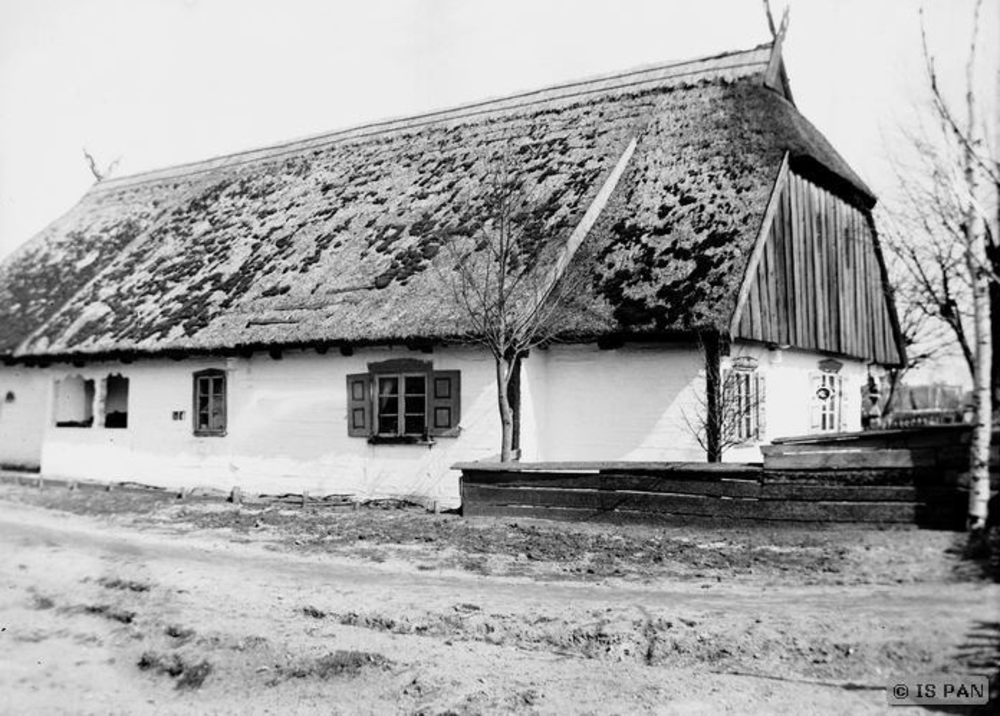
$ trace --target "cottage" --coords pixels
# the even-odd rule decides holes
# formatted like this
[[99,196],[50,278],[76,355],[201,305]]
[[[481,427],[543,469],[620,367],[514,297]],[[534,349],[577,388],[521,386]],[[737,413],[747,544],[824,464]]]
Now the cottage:
[[52,477],[132,480],[167,486],[240,487],[247,491],[394,496],[458,503],[456,463],[495,455],[500,432],[492,357],[463,339],[465,319],[448,292],[452,241],[474,247],[487,219],[482,200],[492,157],[503,151],[516,158],[529,210],[516,217],[537,270],[584,271],[584,311],[565,323],[557,340],[530,353],[520,375],[519,448],[529,460],[704,460],[698,411],[733,405],[725,459],[760,460],[758,445],[771,437],[859,428],[863,387],[871,370],[900,363],[903,349],[871,213],[875,200],[862,181],[795,107],[777,44],[626,72],[102,182],[0,266],[0,464],[38,467]]

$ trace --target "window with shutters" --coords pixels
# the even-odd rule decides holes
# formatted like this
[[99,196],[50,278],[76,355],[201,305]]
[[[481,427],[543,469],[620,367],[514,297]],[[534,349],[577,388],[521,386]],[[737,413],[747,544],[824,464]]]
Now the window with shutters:
[[812,392],[810,410],[810,427],[813,432],[836,432],[841,429],[842,407],[842,377],[835,373],[825,372],[811,374]]
[[198,436],[225,436],[227,427],[226,414],[226,375],[223,370],[212,369],[196,372],[193,376],[193,382],[194,396],[193,400],[194,434]]
[[762,440],[764,433],[764,376],[756,370],[732,369],[724,372],[723,377],[722,405],[723,441],[730,446]]
[[367,437],[372,442],[410,442],[429,441],[432,437],[457,435],[460,416],[460,371],[434,371],[429,362],[401,359],[369,364],[369,373],[347,375],[347,412],[348,434],[355,437]]

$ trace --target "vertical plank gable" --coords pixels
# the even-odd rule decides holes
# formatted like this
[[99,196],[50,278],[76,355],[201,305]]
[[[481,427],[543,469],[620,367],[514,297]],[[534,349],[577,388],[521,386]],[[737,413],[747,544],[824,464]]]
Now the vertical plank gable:
[[748,266],[748,284],[742,287],[732,328],[734,337],[855,357],[882,363],[898,363],[899,356],[894,308],[890,306],[885,283],[885,274],[869,214],[789,170],[778,195],[769,202],[767,229]]

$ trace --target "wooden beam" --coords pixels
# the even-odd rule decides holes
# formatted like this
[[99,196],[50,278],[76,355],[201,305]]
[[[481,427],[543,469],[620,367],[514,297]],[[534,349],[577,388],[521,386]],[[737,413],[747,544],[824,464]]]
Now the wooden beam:
[[720,337],[714,334],[704,336],[706,387],[706,410],[707,414],[705,423],[707,460],[712,463],[722,462],[722,393]]
[[789,173],[788,168],[789,155],[787,151],[783,157],[773,184],[766,209],[758,230],[754,246],[743,272],[743,276],[733,313],[730,319],[730,335],[737,335],[741,316],[749,296],[757,271],[778,206],[781,194],[788,182]]

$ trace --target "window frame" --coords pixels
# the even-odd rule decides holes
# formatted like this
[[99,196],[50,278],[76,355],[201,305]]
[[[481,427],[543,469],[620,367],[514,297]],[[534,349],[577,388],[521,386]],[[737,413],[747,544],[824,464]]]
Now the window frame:
[[[91,429],[98,425],[96,404],[98,384],[96,378],[88,378],[81,374],[67,374],[60,378],[55,378],[53,384],[53,397],[54,401],[52,410],[51,423],[55,429]],[[79,420],[60,420],[59,407],[62,401],[61,394],[67,381],[80,380],[83,396],[83,411],[84,417],[89,413],[89,417],[85,417]]]
[[733,370],[733,376],[736,389],[733,398],[736,402],[736,418],[732,438],[740,443],[745,443],[757,439],[759,418],[759,407],[756,403],[756,376],[753,371],[745,370]]
[[[723,372],[723,410],[728,410],[729,401],[736,400],[736,405],[732,420],[723,419],[723,431],[730,431],[722,437],[733,447],[752,445],[764,441],[764,375],[756,367],[732,366]],[[725,391],[737,389],[736,395],[727,395]]]
[[[838,373],[827,371],[821,371],[812,374],[811,383],[816,386],[812,388],[810,399],[810,432],[823,434],[840,432],[843,418],[843,377]],[[825,388],[831,390],[832,394],[828,400],[821,400],[817,394],[819,390]]]
[[[430,399],[428,392],[428,387],[432,380],[432,373],[420,372],[385,373],[372,373],[373,381],[373,398],[372,402],[373,420],[373,437],[385,439],[400,438],[415,438],[425,440],[429,438],[430,425],[429,421],[428,406]],[[423,382],[423,424],[420,432],[406,432],[406,418],[421,413],[406,413],[406,397],[415,397],[416,394],[407,394],[405,378],[420,378]],[[381,431],[380,386],[383,380],[395,379],[397,383],[397,391],[394,396],[397,400],[397,408],[395,414],[397,428],[395,432],[385,432]]]
[[[223,437],[227,434],[228,424],[228,377],[225,370],[213,368],[197,371],[192,374],[192,421],[193,435],[197,437]],[[209,390],[208,397],[208,413],[209,427],[205,428],[199,427],[199,399],[202,395],[200,389],[201,381],[208,379]],[[212,398],[221,396],[221,425],[212,425]],[[221,390],[217,395],[212,389],[215,379],[222,379]]]
[[[367,364],[365,373],[350,373],[346,375],[346,417],[348,437],[366,438],[370,444],[420,444],[433,445],[438,437],[457,437],[461,431],[461,370],[435,370],[432,362],[410,358],[396,358]],[[423,407],[421,411],[409,413],[411,420],[416,416],[422,417],[420,432],[406,430],[406,378],[421,378],[423,385]],[[386,415],[380,411],[379,394],[381,382],[388,379],[397,381],[396,405],[392,415],[396,419],[395,430],[380,431],[381,418]],[[411,393],[410,398],[418,398],[418,393]]]
[[[128,429],[128,420],[131,389],[131,380],[128,376],[119,372],[106,375],[102,382],[101,418],[100,425],[103,429],[116,430],[121,430]],[[110,414],[107,406],[108,398],[111,393],[111,386],[113,381],[124,385],[125,411],[115,411],[123,416],[124,422],[119,425],[108,425],[108,419]]]

